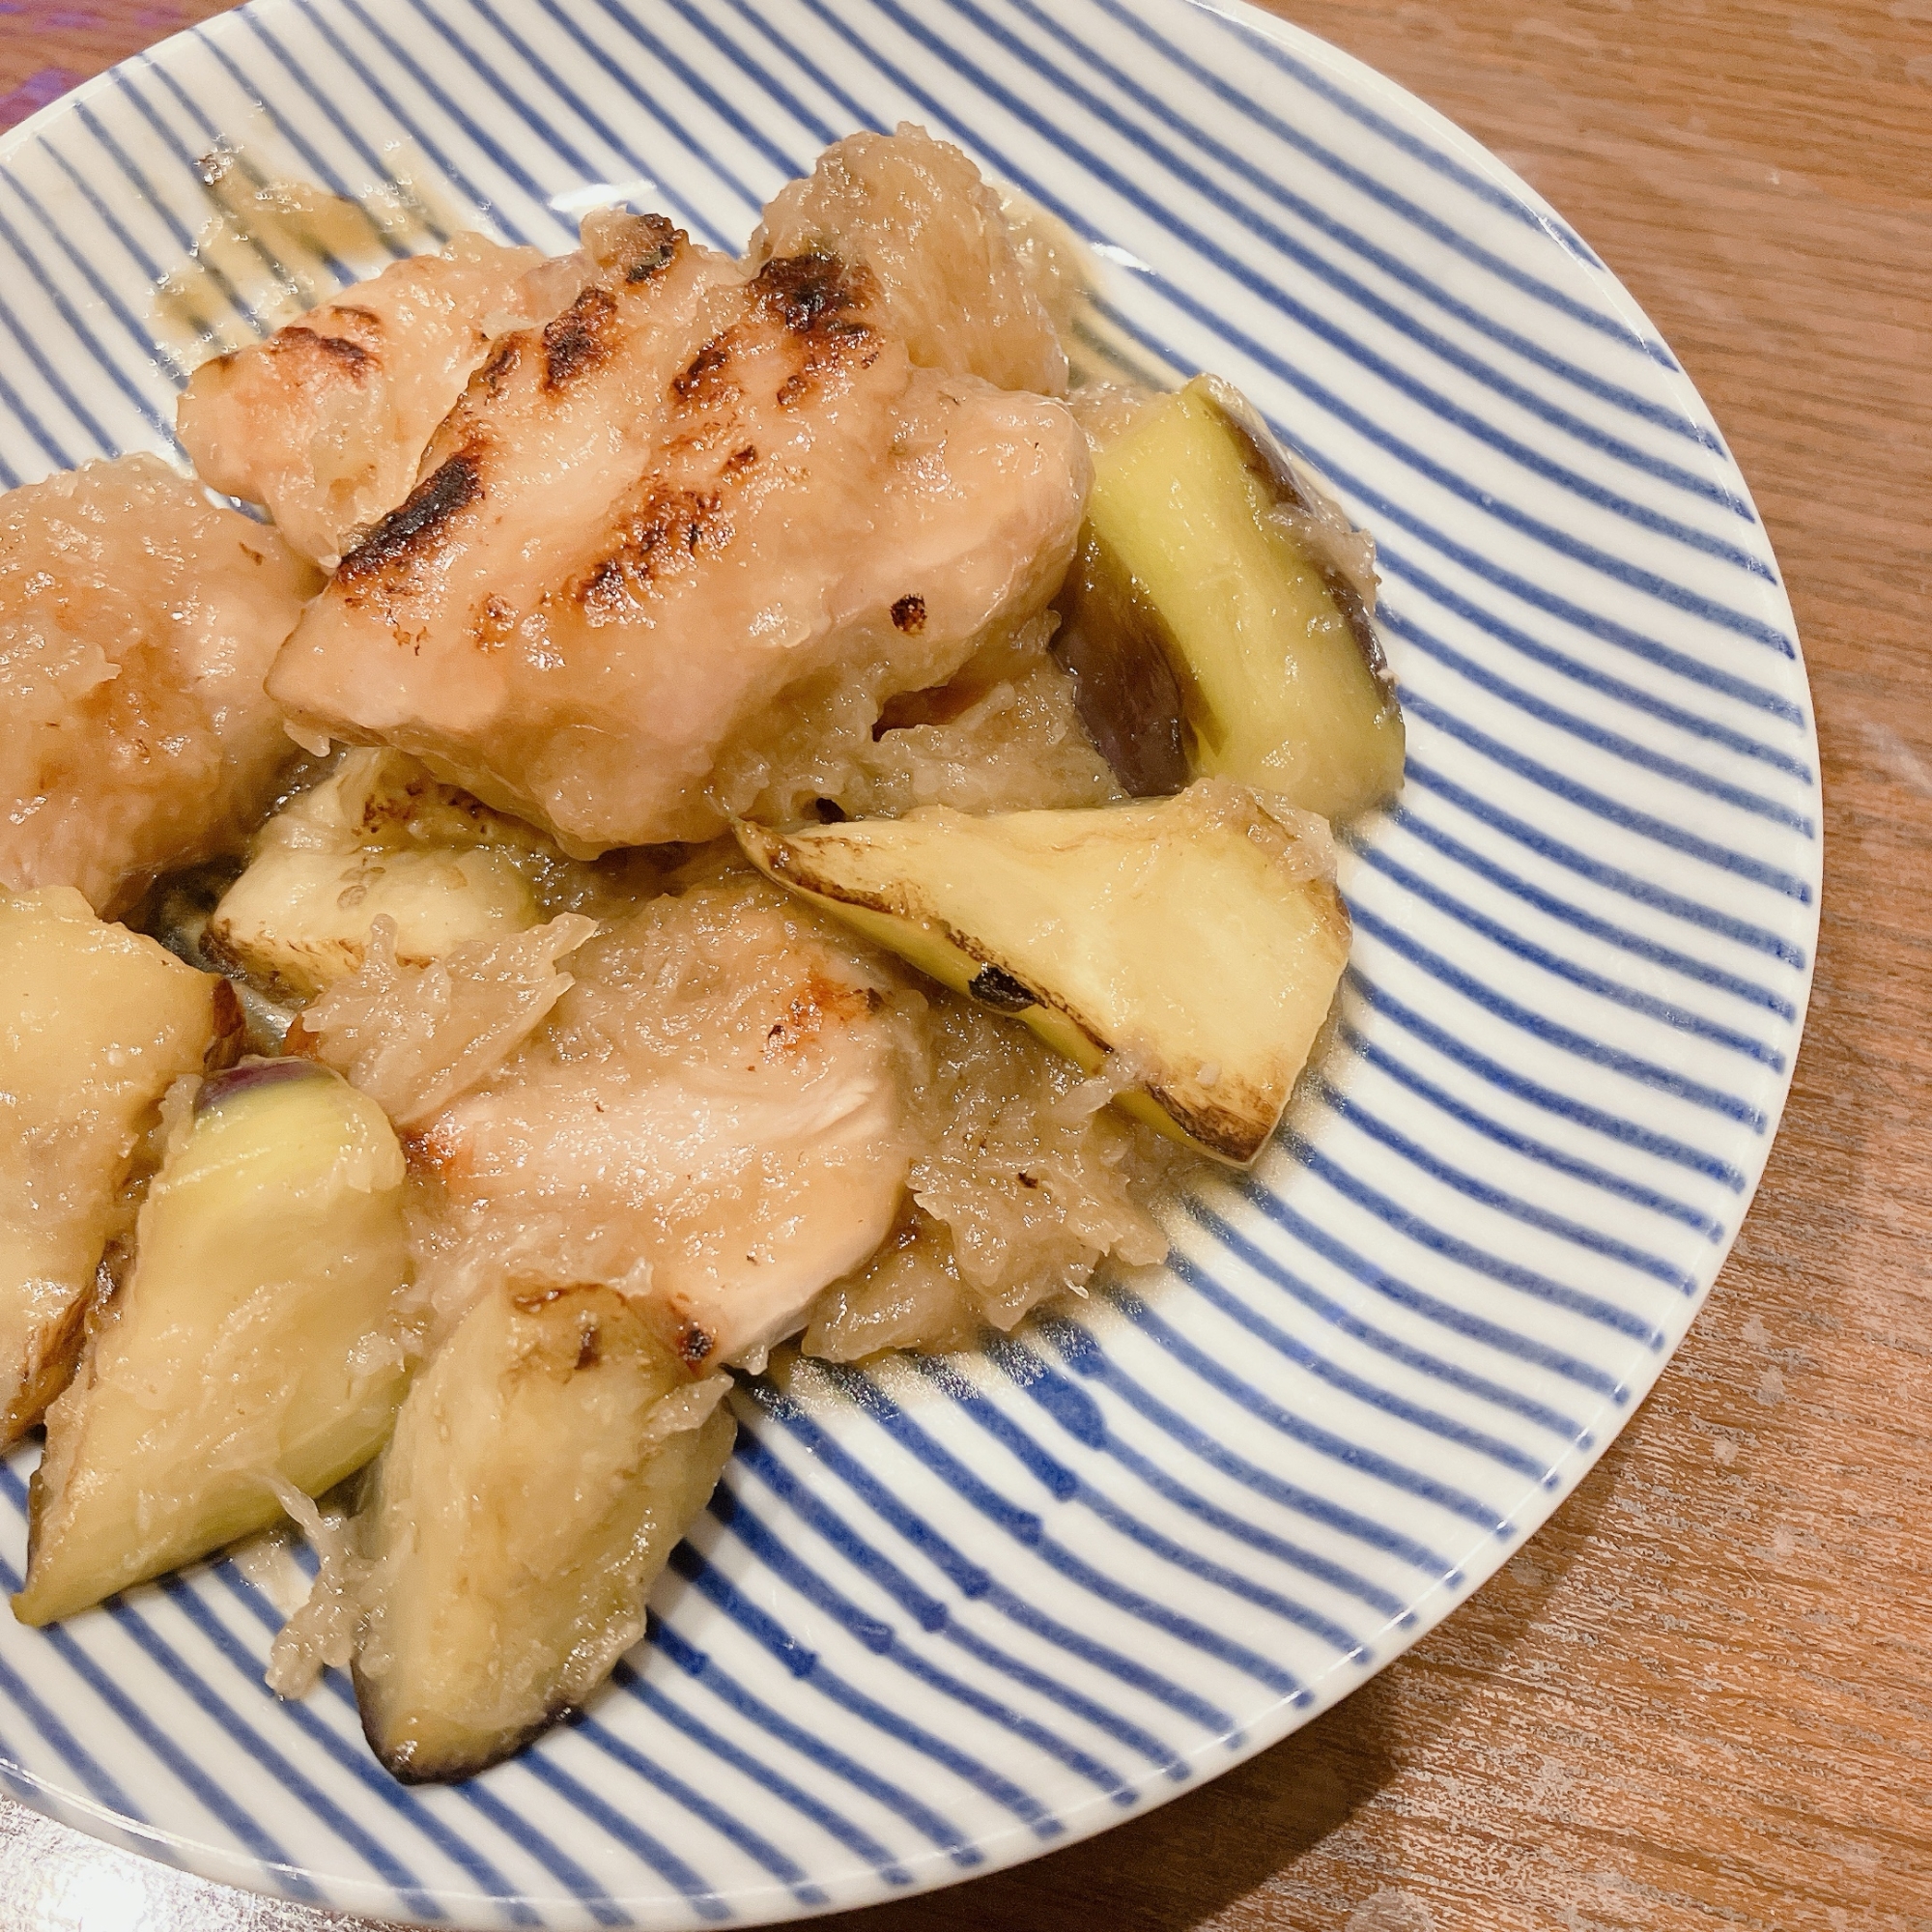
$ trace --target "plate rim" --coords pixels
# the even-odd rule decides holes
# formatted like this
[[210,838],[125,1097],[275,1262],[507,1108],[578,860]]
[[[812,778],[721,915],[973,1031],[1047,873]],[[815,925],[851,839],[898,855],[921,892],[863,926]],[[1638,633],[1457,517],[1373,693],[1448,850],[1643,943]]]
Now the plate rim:
[[[1411,1599],[1406,1625],[1378,1634],[1375,1668],[1335,1691],[1331,1671],[1302,1703],[1281,1696],[1249,1720],[1238,1744],[1208,1737],[1182,1747],[1191,1776],[1148,1786],[1129,1809],[1110,1806],[1098,1792],[1060,1810],[1066,1829],[1048,1843],[1015,1823],[974,1842],[983,1861],[965,1870],[937,1854],[916,1864],[909,1886],[873,1889],[877,1902],[910,1898],[1017,1867],[1143,1817],[1284,1742],[1403,1657],[1487,1584],[1546,1527],[1641,1410],[1714,1293],[1756,1199],[1780,1130],[1808,1025],[1820,933],[1827,829],[1821,817],[1803,848],[1804,956],[1789,1052],[1749,1162],[1737,1218],[1712,1251],[1707,1279],[1677,1309],[1664,1346],[1627,1378],[1629,1401],[1587,1444],[1568,1443],[1548,1462],[1551,1478],[1512,1520],[1512,1539],[1493,1539],[1458,1586],[1436,1577]],[[1592,294],[1648,348],[1664,352],[1656,368],[1686,416],[1705,430],[1752,520],[1753,537],[1773,574],[1764,591],[1775,593],[1792,647],[1783,674],[1803,696],[1803,752],[1816,795],[1824,786],[1816,706],[1801,632],[1768,526],[1726,437],[1687,367],[1619,274],[1551,203],[1495,153],[1432,103],[1362,58],[1249,0],[1155,0],[1153,11],[1185,10],[1217,17],[1312,64],[1382,108],[1391,120],[1414,123],[1529,214],[1550,242],[1591,270]],[[298,1907],[301,1902],[261,1882],[273,1872],[310,1873],[308,1864],[282,1866],[132,1820],[34,1773],[9,1764],[0,1775],[21,1803],[100,1842],[253,1894]],[[167,35],[46,103],[0,137],[0,172],[63,118],[114,88],[123,70],[229,31],[243,13],[340,13],[342,0],[243,0],[243,4]],[[327,1875],[330,1900],[310,1909],[405,1923],[495,1925],[497,1918],[437,1918],[412,1914],[379,1881]],[[747,1925],[782,1923],[866,1907],[848,1898],[804,1905],[775,1879],[769,1889],[783,1909],[733,1921]],[[531,1897],[526,1892],[495,1894],[438,1885],[438,1902],[494,1907]],[[625,1922],[681,1927],[705,1922],[689,1909]]]

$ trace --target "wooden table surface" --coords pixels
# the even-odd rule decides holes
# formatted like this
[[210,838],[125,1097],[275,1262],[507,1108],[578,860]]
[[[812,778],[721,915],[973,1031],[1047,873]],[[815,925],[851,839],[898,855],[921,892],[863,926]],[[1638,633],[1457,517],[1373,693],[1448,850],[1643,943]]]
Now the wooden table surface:
[[[1293,0],[1279,10],[1404,82],[1482,139],[1554,202],[1623,277],[1687,364],[1729,438],[1765,515],[1790,585],[1816,697],[1828,823],[1822,944],[1807,1037],[1764,1186],[1710,1304],[1651,1399],[1555,1520],[1469,1605],[1355,1695],[1290,1740],[1144,1819],[1008,1874],[823,1924],[870,1932],[1053,1928],[1053,1932],[1897,1932],[1932,1926],[1932,1301],[1928,1296],[1932,913],[1932,0]],[[13,1807],[0,1817],[0,1925],[7,1932],[290,1932],[342,1922],[230,1893],[107,1851]],[[204,0],[0,0],[0,124],[214,6]]]

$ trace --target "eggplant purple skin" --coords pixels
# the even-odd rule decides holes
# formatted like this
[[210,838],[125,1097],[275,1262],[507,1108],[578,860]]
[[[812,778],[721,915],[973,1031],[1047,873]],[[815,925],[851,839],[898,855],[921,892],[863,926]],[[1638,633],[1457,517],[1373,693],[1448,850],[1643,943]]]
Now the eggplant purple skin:
[[1190,781],[1185,694],[1178,667],[1183,660],[1157,607],[1091,526],[1087,527],[1055,607],[1062,622],[1050,649],[1073,680],[1076,711],[1097,749],[1130,797],[1175,796]]
[[238,1096],[269,1087],[315,1079],[335,1078],[327,1069],[302,1059],[252,1059],[206,1079],[194,1097],[193,1112],[197,1118]]
[[421,1753],[412,1740],[398,1746],[381,1736],[377,1716],[379,1692],[374,1692],[358,1662],[350,1668],[366,1743],[384,1769],[403,1786],[462,1783],[518,1755],[547,1732],[575,1718],[582,1706],[568,1698],[548,1709],[544,1716],[522,1729],[501,1734],[471,1752],[432,1757]]
[[[1246,469],[1280,506],[1312,516],[1318,508],[1287,457],[1251,406],[1233,407],[1225,394],[1213,398],[1220,416],[1241,448]],[[1329,559],[1311,549],[1309,554],[1320,573],[1325,589],[1343,617],[1370,671],[1386,686],[1388,680],[1387,665],[1373,624],[1372,613],[1360,591]]]
[[208,1070],[213,1073],[232,1064],[245,1047],[267,1057],[279,1053],[295,1012],[210,953],[204,943],[211,918],[221,897],[242,869],[238,860],[224,858],[158,881],[137,924],[185,963],[223,980],[217,991],[217,1052],[212,1058]]

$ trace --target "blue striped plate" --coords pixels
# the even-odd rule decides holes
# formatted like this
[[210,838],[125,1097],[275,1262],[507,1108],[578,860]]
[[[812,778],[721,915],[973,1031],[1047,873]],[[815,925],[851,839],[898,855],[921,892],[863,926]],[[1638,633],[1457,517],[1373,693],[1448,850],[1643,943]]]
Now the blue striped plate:
[[[1163,1277],[1093,1297],[989,1352],[749,1388],[727,1479],[654,1599],[654,1631],[582,1721],[464,1788],[403,1790],[368,1757],[344,1683],[284,1707],[260,1686],[282,1579],[261,1562],[213,1564],[38,1634],[0,1620],[0,1772],[36,1804],[151,1855],[267,1891],[386,1917],[554,1928],[772,1919],[952,1882],[1109,1826],[1264,1747],[1361,1683],[1487,1578],[1569,1492],[1652,1383],[1710,1287],[1764,1166],[1806,1006],[1820,867],[1816,752],[1794,624],[1765,534],[1710,415],[1656,331],[1582,240],[1470,139],[1364,67],[1233,0],[254,0],[49,107],[0,148],[0,474],[11,485],[104,451],[166,449],[183,359],[154,296],[211,218],[196,160],[227,135],[269,169],[354,194],[399,173],[413,185],[416,245],[456,219],[557,249],[600,183],[736,248],[767,194],[838,134],[916,118],[1073,224],[1106,265],[1082,354],[1162,379],[1211,368],[1251,394],[1381,538],[1385,630],[1410,723],[1407,790],[1344,855],[1358,939],[1334,1048],[1253,1178],[1205,1179],[1177,1210]],[[208,253],[202,293],[241,315],[276,274],[265,256]],[[30,1453],[0,1466],[0,1581],[18,1579]]]

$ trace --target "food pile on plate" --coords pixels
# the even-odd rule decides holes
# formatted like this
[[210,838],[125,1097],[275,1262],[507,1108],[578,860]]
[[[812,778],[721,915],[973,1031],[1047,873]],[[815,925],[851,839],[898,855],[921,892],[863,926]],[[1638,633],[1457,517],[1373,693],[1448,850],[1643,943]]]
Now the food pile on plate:
[[1267,1141],[1325,1018],[1350,946],[1327,830],[1401,784],[1403,722],[1373,634],[1373,549],[1229,386],[1205,377],[1167,396],[1068,380],[1081,280],[1071,241],[1004,204],[960,152],[910,128],[840,141],[773,200],[741,260],[697,245],[663,216],[599,210],[562,259],[461,234],[195,372],[178,424],[198,479],[136,454],[0,497],[0,1413],[8,1441],[45,1424],[20,1618],[43,1625],[293,1517],[322,1554],[316,1588],[278,1641],[270,1682],[295,1695],[327,1664],[352,1664],[371,1746],[399,1778],[461,1778],[513,1752],[590,1694],[642,1631],[644,1597],[729,1455],[731,1371],[763,1371],[775,1348],[852,1361],[890,1348],[955,1348],[1115,1266],[1160,1260],[1159,1197],[1190,1159],[1248,1163]]

